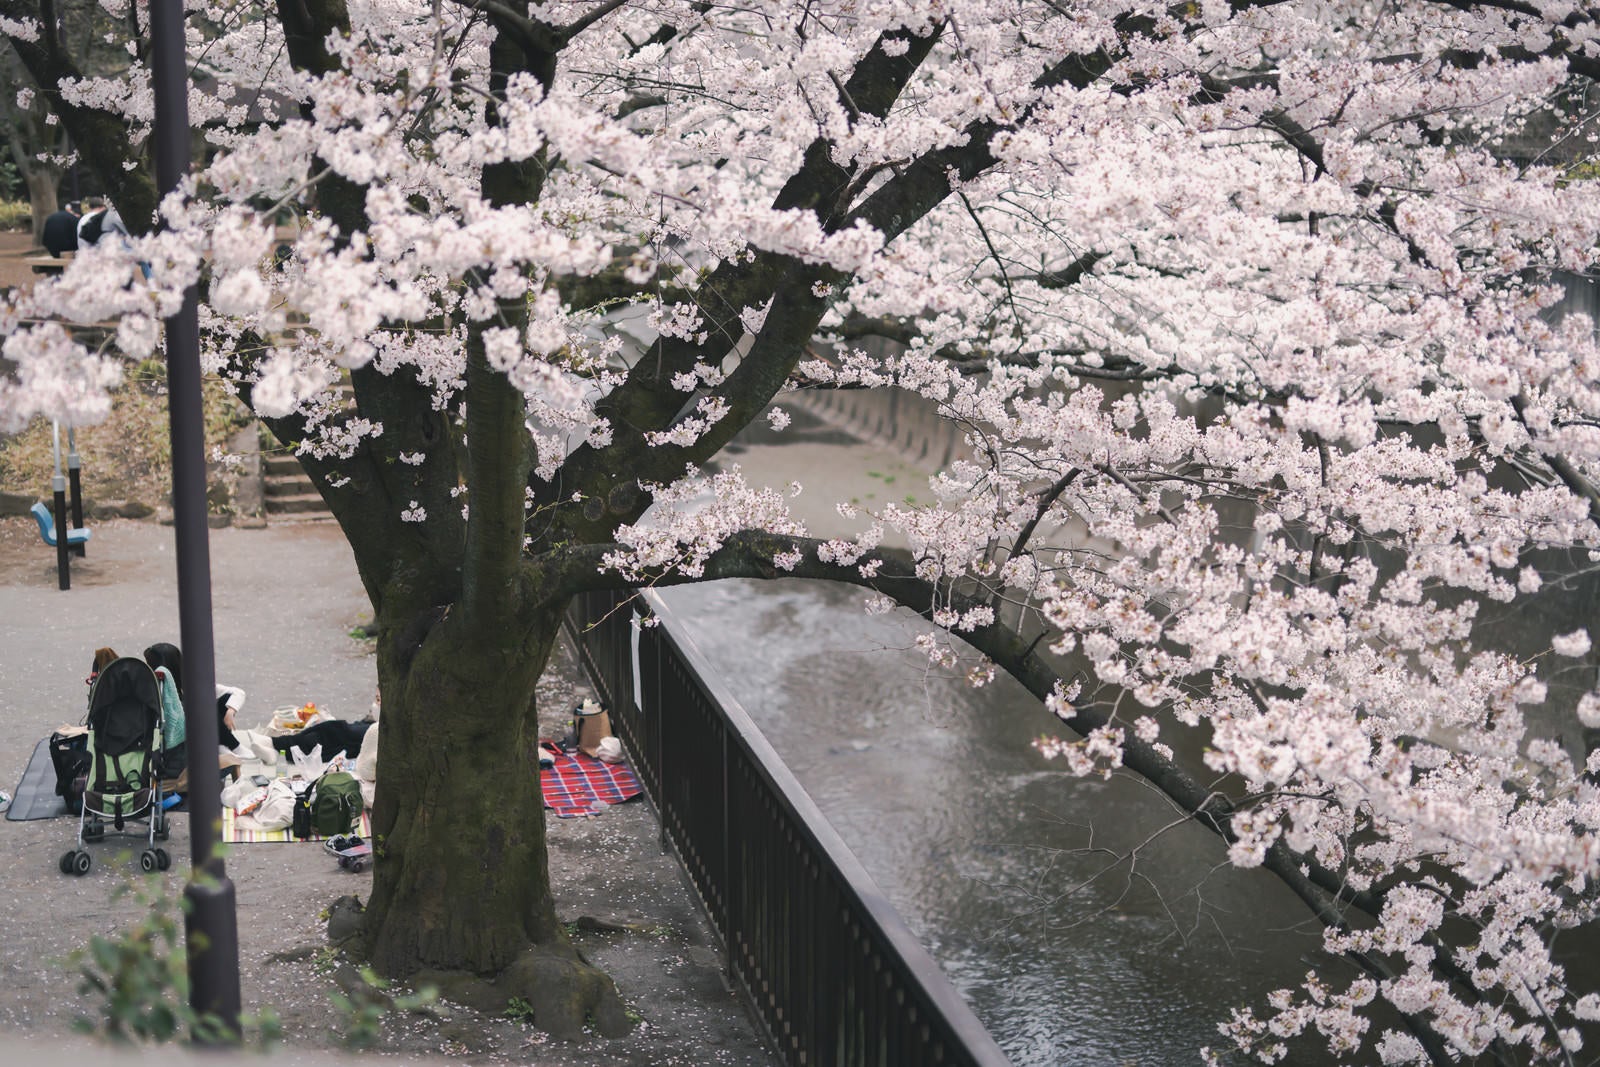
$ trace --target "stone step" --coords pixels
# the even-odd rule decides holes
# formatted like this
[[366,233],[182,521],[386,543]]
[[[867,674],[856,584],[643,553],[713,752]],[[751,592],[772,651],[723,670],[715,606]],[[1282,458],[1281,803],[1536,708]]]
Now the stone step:
[[270,526],[289,525],[335,523],[335,519],[331,512],[325,510],[319,511],[272,513],[270,517]]
[[321,496],[314,493],[295,495],[275,496],[269,494],[264,501],[266,511],[271,515],[294,514],[321,511],[326,511],[326,505]]
[[303,474],[292,476],[269,476],[263,481],[264,490],[267,496],[272,497],[295,496],[316,494],[316,488],[311,479]]
[[294,456],[280,453],[272,454],[264,453],[262,457],[264,473],[268,476],[283,474],[298,476],[304,472],[298,459]]

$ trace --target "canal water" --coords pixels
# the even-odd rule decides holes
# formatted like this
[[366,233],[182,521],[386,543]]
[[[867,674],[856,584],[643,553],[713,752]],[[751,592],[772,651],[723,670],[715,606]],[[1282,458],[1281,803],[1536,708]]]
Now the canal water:
[[1016,1065],[1197,1064],[1202,1046],[1223,1046],[1215,1026],[1236,1006],[1263,1003],[1268,992],[1301,980],[1319,936],[1303,908],[1267,874],[1232,870],[1213,836],[1188,824],[1156,792],[1132,778],[1076,780],[1032,750],[1031,739],[1060,729],[1036,700],[1004,676],[979,690],[931,667],[911,644],[922,623],[909,613],[868,617],[860,589],[820,583],[739,581],[673,589],[664,594],[676,633],[687,632]]

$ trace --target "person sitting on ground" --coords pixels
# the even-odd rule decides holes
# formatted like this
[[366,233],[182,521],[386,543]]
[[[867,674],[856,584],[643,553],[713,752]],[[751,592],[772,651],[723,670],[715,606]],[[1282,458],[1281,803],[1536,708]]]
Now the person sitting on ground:
[[92,688],[100,673],[112,662],[118,658],[117,653],[111,647],[102,647],[95,650],[93,658],[91,671],[86,679],[86,685],[90,687],[92,696]]
[[[155,670],[160,688],[163,712],[163,771],[170,777],[186,779],[187,762],[186,735],[183,701],[181,652],[177,646],[164,642],[155,644],[146,649],[144,655],[146,662]],[[241,688],[217,683],[215,687],[219,722],[219,749],[228,751],[232,769],[236,774],[238,759],[230,752],[239,743],[232,733],[233,714],[244,705],[245,693]],[[173,791],[183,791],[175,786]]]
[[320,758],[326,762],[342,754],[349,762],[348,767],[360,784],[366,807],[370,808],[374,802],[378,743],[378,721],[381,709],[381,695],[376,695],[366,720],[326,720],[290,734],[269,738],[251,732],[247,746],[242,744],[238,751],[247,759],[252,754],[269,766],[276,763],[280,752],[287,756],[294,750],[308,757],[320,747]]
[[[358,721],[342,720],[326,720],[296,732],[272,738],[270,743],[275,752],[289,753],[291,749],[297,749],[308,756],[317,746],[321,746],[321,757],[325,761],[342,754],[353,760],[361,752],[367,733],[376,723],[379,715],[381,697],[376,697],[367,718]],[[265,752],[259,753],[265,762]]]
[[[365,734],[359,751],[356,756],[353,771],[360,785],[365,805],[369,809],[374,805],[379,732],[378,723],[374,721]],[[376,700],[372,713],[375,719],[378,711]]]
[[186,725],[181,686],[181,654],[175,645],[159,643],[148,647],[144,652],[144,659],[155,673],[162,712],[162,751],[160,757],[160,767],[162,775],[174,783],[181,777],[186,779]]
[[236,713],[242,708],[245,698],[244,691],[236,687],[226,686],[219,683],[216,687],[217,692],[218,735],[219,750],[233,752],[244,743],[234,732],[236,728]]

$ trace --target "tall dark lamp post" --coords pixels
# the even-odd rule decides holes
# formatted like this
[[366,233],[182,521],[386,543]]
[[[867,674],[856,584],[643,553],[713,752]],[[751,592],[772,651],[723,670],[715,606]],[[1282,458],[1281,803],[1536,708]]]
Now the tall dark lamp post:
[[[215,677],[196,286],[187,288],[180,311],[166,320],[170,427],[180,626],[184,663],[192,874],[184,892],[187,901],[186,932],[191,1005],[198,1014],[221,1023],[220,1043],[237,1042],[241,1006],[235,892],[215,847],[221,823]],[[190,135],[187,110],[187,69],[182,0],[152,0],[150,7],[155,108],[154,151],[158,190],[164,196],[178,187],[190,164]]]

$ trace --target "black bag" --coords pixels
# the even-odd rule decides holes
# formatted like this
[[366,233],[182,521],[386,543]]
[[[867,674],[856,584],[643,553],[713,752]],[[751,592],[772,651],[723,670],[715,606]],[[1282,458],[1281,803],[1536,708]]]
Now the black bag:
[[82,797],[89,768],[89,758],[87,750],[88,733],[65,734],[53,733],[49,741],[49,748],[56,775],[56,794],[62,797],[70,814],[75,815],[81,813]]
[[159,777],[170,782],[180,778],[185,772],[187,765],[187,745],[185,741],[157,753],[155,759],[155,768]]
[[297,839],[303,840],[312,836],[313,830],[312,808],[313,788],[309,785],[297,794],[293,808],[291,833]]

